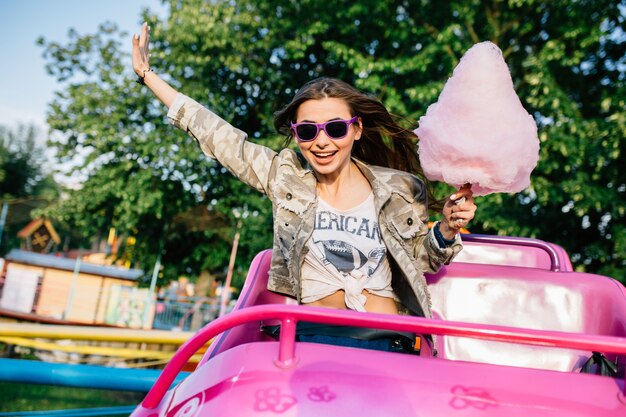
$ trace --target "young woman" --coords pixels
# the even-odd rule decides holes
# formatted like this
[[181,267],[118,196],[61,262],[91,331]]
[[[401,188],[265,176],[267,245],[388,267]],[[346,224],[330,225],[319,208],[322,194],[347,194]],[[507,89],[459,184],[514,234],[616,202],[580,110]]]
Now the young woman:
[[299,153],[287,148],[279,152],[247,141],[247,135],[196,102],[176,91],[149,67],[149,29],[144,23],[140,35],[133,38],[133,68],[139,79],[167,106],[170,123],[194,137],[206,155],[215,159],[241,180],[269,197],[273,204],[274,226],[274,242],[268,289],[296,298],[299,303],[316,306],[393,314],[401,312],[430,317],[431,307],[424,272],[436,272],[442,264],[448,264],[462,248],[458,232],[473,218],[476,208],[470,190],[463,189],[447,199],[443,207],[443,220],[428,230],[428,186],[414,174],[420,172],[415,135],[397,124],[380,101],[339,80],[326,78],[314,80],[300,88],[291,103],[275,114],[275,128],[297,143]]

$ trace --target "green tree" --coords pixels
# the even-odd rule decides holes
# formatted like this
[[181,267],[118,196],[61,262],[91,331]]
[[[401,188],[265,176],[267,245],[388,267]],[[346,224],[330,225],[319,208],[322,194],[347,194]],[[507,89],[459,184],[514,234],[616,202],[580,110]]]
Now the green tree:
[[[378,95],[393,112],[406,116],[411,127],[435,100],[463,53],[478,41],[490,40],[500,46],[509,65],[516,89],[528,111],[535,116],[540,129],[541,157],[530,190],[516,195],[498,194],[479,199],[479,214],[472,231],[537,237],[561,244],[570,252],[577,268],[622,277],[625,267],[624,219],[626,179],[619,165],[623,153],[625,119],[624,68],[624,1],[596,0],[418,1],[398,0],[328,1],[322,6],[313,0],[213,1],[190,0],[185,2],[169,1],[169,15],[163,20],[147,12],[144,17],[152,26],[152,66],[183,92],[202,102],[249,134],[252,140],[278,148],[283,140],[272,131],[272,113],[289,101],[298,86],[317,76],[336,76]],[[239,280],[254,253],[271,243],[271,213],[267,200],[249,191],[217,165],[202,156],[193,140],[165,125],[164,108],[146,91],[134,83],[129,61],[130,39],[113,25],[104,24],[97,34],[82,36],[71,30],[67,46],[42,40],[50,72],[67,85],[50,106],[52,141],[61,158],[70,158],[76,153],[87,156],[76,168],[90,175],[84,187],[56,210],[88,233],[102,233],[111,225],[139,239],[137,258],[145,269],[153,262],[160,242],[165,242],[164,262],[171,272],[225,271],[235,221],[233,208],[246,213],[239,257]],[[217,229],[207,226],[195,231],[186,220],[197,207],[206,208],[204,220],[213,219]],[[439,194],[448,191],[444,185],[438,185]]]
[[42,146],[37,144],[38,130],[34,125],[20,125],[13,129],[0,125],[0,212],[5,204],[7,205],[6,215],[2,229],[2,238],[0,242],[0,253],[4,253],[12,248],[19,247],[17,232],[31,220],[31,210],[46,206],[52,200],[58,197],[60,188],[50,173],[51,169],[45,164],[49,163],[44,154]]
[[120,34],[114,25],[104,24],[97,35],[80,36],[74,31],[69,32],[70,42],[66,47],[55,43],[46,44],[46,55],[51,61],[47,69],[67,86],[51,105],[49,122],[52,133],[50,141],[62,163],[74,163],[70,175],[79,174],[88,177],[81,188],[70,192],[69,196],[46,213],[74,230],[81,230],[84,237],[99,238],[106,236],[110,227],[115,227],[119,235],[137,238],[133,247],[122,247],[121,255],[146,271],[148,279],[160,249],[163,257],[160,280],[174,279],[179,275],[197,275],[203,270],[225,274],[236,224],[235,213],[237,209],[246,216],[239,254],[245,260],[239,264],[238,279],[242,281],[248,260],[253,254],[270,245],[271,214],[264,199],[250,192],[223,169],[202,155],[192,140],[166,126],[164,107],[143,90],[128,73],[128,54],[130,38],[127,34]]

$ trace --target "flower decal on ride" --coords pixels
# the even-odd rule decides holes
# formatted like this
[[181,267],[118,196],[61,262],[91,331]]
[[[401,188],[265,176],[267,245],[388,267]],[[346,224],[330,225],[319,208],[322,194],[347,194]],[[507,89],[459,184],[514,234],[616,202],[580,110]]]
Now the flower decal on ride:
[[204,400],[204,395],[202,392],[195,395],[188,399],[184,402],[173,409],[172,412],[168,413],[168,417],[193,417],[197,415],[201,407],[200,407]]
[[498,403],[489,393],[488,391],[482,388],[462,387],[464,386],[457,385],[452,388],[451,392],[453,396],[452,400],[450,402],[450,406],[455,409],[463,409],[471,407],[476,408],[480,410],[484,410],[490,406],[497,407]]
[[283,413],[296,404],[297,401],[295,397],[287,394],[281,394],[279,387],[269,387],[271,388],[258,390],[255,394],[255,399],[254,410],[258,412],[269,411],[276,413]]
[[328,386],[323,386],[319,387],[310,387],[307,396],[311,401],[318,402],[330,402],[336,398],[336,394],[329,390]]

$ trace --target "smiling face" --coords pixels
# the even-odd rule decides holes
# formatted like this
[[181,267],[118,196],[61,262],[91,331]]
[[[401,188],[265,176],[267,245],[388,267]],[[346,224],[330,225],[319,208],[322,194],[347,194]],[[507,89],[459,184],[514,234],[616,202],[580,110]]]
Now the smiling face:
[[[356,123],[349,125],[347,135],[340,139],[331,139],[324,130],[320,130],[316,138],[308,142],[296,142],[301,152],[317,174],[319,180],[333,180],[349,170],[351,153],[354,141],[360,139],[362,129],[360,120]],[[309,100],[302,103],[297,110],[295,123],[322,123],[334,120],[350,120],[353,116],[347,103],[341,99],[328,97],[317,100]]]

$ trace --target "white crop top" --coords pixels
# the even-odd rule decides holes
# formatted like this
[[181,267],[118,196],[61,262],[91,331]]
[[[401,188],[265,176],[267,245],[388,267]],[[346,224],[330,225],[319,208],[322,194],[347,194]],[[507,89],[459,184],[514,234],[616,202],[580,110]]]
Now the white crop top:
[[362,294],[363,290],[376,295],[397,299],[391,287],[391,272],[387,256],[387,250],[380,233],[372,193],[362,204],[348,210],[338,210],[319,198],[313,233],[308,243],[309,251],[305,257],[302,269],[302,303],[308,303],[316,301],[341,290],[345,291],[345,304],[350,310],[365,311],[366,296]]

